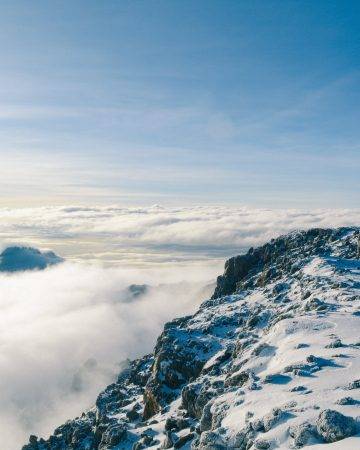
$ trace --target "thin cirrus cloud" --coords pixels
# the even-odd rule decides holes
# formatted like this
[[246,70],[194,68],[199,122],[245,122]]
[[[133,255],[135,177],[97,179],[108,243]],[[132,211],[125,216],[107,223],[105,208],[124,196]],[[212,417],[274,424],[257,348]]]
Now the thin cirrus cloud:
[[234,2],[225,6],[222,2],[159,2],[156,7],[147,3],[79,1],[54,6],[38,4],[29,10],[17,2],[3,2],[0,17],[0,36],[8,44],[1,49],[0,112],[1,130],[0,205],[42,205],[111,203],[142,204],[144,198],[150,202],[176,205],[180,203],[248,204],[259,207],[358,207],[359,177],[359,58],[354,58],[359,32],[359,3],[317,2],[306,8],[293,2],[282,2],[274,8],[271,2]]

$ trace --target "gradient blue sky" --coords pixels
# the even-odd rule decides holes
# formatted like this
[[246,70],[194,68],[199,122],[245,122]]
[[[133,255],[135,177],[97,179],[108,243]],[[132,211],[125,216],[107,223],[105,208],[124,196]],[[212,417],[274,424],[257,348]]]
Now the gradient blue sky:
[[12,206],[81,203],[171,204],[210,203],[279,207],[358,207],[360,187],[360,1],[323,1],[140,0],[6,1],[0,2],[0,205]]

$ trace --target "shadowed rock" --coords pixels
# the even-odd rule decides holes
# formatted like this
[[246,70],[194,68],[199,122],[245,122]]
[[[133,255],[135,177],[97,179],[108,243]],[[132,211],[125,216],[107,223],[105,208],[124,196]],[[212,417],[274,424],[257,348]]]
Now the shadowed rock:
[[316,423],[317,431],[322,438],[323,438],[325,442],[330,443],[338,441],[354,435],[356,432],[356,424],[353,418],[344,415],[334,410],[327,409],[321,412]]

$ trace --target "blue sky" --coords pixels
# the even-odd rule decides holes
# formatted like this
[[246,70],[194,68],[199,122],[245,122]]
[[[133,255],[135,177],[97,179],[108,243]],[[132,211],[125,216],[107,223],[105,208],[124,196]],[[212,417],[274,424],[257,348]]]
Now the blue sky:
[[241,204],[270,207],[359,207],[360,176],[360,1],[286,1],[174,0],[40,1],[17,1],[0,3],[0,157],[0,205],[15,206],[46,204],[104,203],[145,204]]

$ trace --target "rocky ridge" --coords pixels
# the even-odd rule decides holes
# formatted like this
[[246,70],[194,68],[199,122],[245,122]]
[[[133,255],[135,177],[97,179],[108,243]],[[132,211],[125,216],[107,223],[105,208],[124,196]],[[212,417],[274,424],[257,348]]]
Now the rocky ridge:
[[117,379],[100,394],[94,407],[77,418],[59,426],[47,440],[32,436],[22,450],[59,450],[154,449],[177,448],[198,450],[249,449],[288,449],[321,444],[330,449],[338,440],[344,449],[360,448],[359,420],[360,388],[360,264],[358,257],[358,228],[316,229],[288,234],[227,261],[223,275],[218,278],[214,296],[203,303],[196,314],[176,319],[166,324],[152,354],[128,363]]

